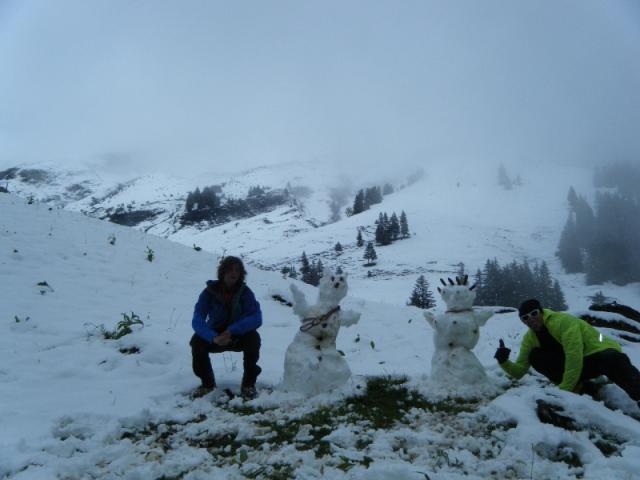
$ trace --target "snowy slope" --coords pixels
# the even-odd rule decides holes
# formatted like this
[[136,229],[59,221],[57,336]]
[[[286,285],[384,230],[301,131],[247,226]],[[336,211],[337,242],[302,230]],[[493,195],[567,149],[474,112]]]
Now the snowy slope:
[[[507,383],[492,359],[499,337],[515,350],[523,328],[513,313],[492,318],[482,331],[476,353],[504,394],[476,400],[469,409],[452,414],[415,409],[410,425],[384,429],[345,424],[327,435],[331,453],[323,457],[284,443],[251,450],[223,462],[200,445],[202,438],[232,432],[249,439],[259,435],[259,421],[307,416],[320,405],[332,405],[357,391],[366,375],[407,374],[411,385],[427,397],[434,395],[423,375],[429,372],[433,338],[418,309],[400,306],[405,293],[388,281],[387,294],[396,298],[390,303],[349,296],[342,305],[363,312],[359,325],[341,331],[337,340],[354,373],[354,381],[343,391],[305,402],[294,395],[265,392],[249,406],[268,409],[248,416],[233,412],[243,404],[235,399],[228,405],[207,397],[193,401],[187,395],[198,383],[191,373],[189,344],[192,307],[207,278],[212,278],[218,257],[138,231],[35,203],[30,205],[14,195],[0,194],[0,352],[0,478],[24,479],[81,478],[245,478],[253,465],[288,461],[299,478],[443,478],[527,478],[532,468],[536,478],[569,478],[581,473],[587,478],[633,478],[640,467],[640,423],[628,415],[587,398],[561,392],[530,375],[516,387],[505,391]],[[263,308],[260,389],[277,385],[282,375],[284,352],[299,324],[291,309],[271,299],[274,292],[288,297],[288,283],[277,274],[250,268],[248,280]],[[539,398],[560,406],[566,413],[584,423],[576,432],[540,423],[534,410]],[[212,357],[219,385],[237,390],[241,375],[241,355],[226,354]],[[99,325],[113,328],[123,312],[136,312],[145,325],[119,340],[104,340],[99,333]],[[639,412],[617,387],[608,387],[607,402],[636,416]],[[159,448],[146,428],[151,424],[170,429],[171,448]],[[606,455],[594,446],[595,438],[614,438],[616,454]],[[567,449],[579,456],[582,467],[571,466],[557,454]],[[640,349],[631,343],[623,345],[636,365],[640,364]],[[340,468],[341,457],[353,459],[353,468]],[[141,352],[123,355],[120,349],[136,346]],[[155,252],[153,262],[146,261],[147,246]],[[298,435],[302,440],[309,432],[301,427]],[[315,288],[300,285],[311,296]],[[45,280],[51,289],[36,286]],[[115,234],[115,245],[107,242]]]
[[[352,292],[360,297],[403,305],[417,277],[422,273],[433,286],[441,276],[454,274],[460,261],[472,275],[490,258],[496,258],[503,264],[516,260],[547,261],[553,276],[558,278],[571,308],[587,308],[589,296],[599,290],[623,303],[635,303],[637,286],[618,287],[613,285],[595,286],[585,289],[583,275],[564,275],[555,254],[561,231],[568,213],[566,197],[570,186],[590,200],[594,197],[591,168],[541,163],[508,168],[510,175],[522,177],[523,185],[508,191],[497,186],[497,164],[491,168],[475,164],[433,161],[424,165],[425,178],[407,187],[406,171],[401,169],[393,175],[374,170],[349,178],[330,166],[319,163],[291,163],[258,168],[238,173],[217,172],[182,178],[156,174],[125,180],[88,171],[62,172],[47,166],[51,179],[41,184],[24,182],[19,177],[10,181],[10,190],[24,196],[32,195],[38,200],[102,218],[118,207],[156,212],[158,216],[135,227],[190,246],[195,244],[215,254],[236,252],[261,269],[278,270],[285,265],[298,265],[302,251],[334,267],[339,265],[352,275]],[[219,185],[228,198],[242,198],[252,186],[260,185],[275,189],[290,188],[296,201],[264,213],[208,228],[194,227],[179,228],[178,217],[183,211],[186,192],[206,185]],[[363,249],[355,246],[356,230],[363,227],[365,240],[373,240],[376,221],[380,212],[399,213],[407,212],[412,238],[377,248],[378,262],[374,268],[363,268]],[[342,196],[340,212],[352,204],[355,192],[359,189],[389,181],[397,190],[366,212],[331,223],[331,199]],[[86,185],[93,192],[78,200],[65,197],[73,185]],[[339,258],[332,248],[338,240],[346,250]]]

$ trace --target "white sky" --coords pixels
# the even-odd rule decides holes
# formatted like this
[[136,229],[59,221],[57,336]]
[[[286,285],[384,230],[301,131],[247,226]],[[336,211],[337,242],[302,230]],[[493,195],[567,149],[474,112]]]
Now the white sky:
[[223,169],[228,170],[276,162],[318,160],[349,164],[464,158],[495,163],[547,159],[565,162],[615,160],[640,161],[640,3],[634,0],[332,1],[288,1],[0,0],[0,166],[39,161],[67,164],[87,161],[170,171]]

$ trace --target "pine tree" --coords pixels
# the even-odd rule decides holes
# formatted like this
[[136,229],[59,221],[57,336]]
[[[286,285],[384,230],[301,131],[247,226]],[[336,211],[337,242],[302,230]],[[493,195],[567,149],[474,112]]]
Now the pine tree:
[[385,196],[394,193],[394,189],[392,185],[389,183],[385,183],[383,187],[383,189],[382,194]]
[[407,219],[407,217],[404,211],[401,212],[400,221],[400,233],[402,238],[408,238],[409,236],[409,229]]
[[290,267],[288,266],[283,266],[281,270],[281,275],[282,273],[284,279],[286,277],[289,275],[290,271]]
[[314,263],[313,274],[313,285],[317,287],[323,275],[324,266],[321,260],[319,259]]
[[577,236],[575,221],[572,214],[570,214],[561,235],[556,255],[559,257],[563,267],[567,273],[577,273],[583,271],[583,263],[579,240]]
[[301,265],[300,272],[302,276],[301,279],[304,283],[311,284],[312,282],[312,269],[309,261],[307,257],[305,252],[303,251],[301,259]]
[[201,193],[199,187],[196,187],[196,189],[193,193],[192,197],[193,203],[193,210],[197,210],[201,208],[202,208],[202,202]]
[[375,261],[377,260],[377,255],[372,242],[371,241],[367,243],[367,246],[365,250],[364,257],[367,261],[366,266],[370,266],[375,265]]
[[358,229],[357,238],[357,246],[360,247],[364,246],[364,241],[362,235],[362,233],[360,229]]
[[296,267],[292,265],[290,268],[289,273],[289,277],[293,279],[297,279],[298,275],[298,273],[295,268]]
[[194,202],[193,197],[193,193],[191,192],[190,191],[187,195],[186,200],[186,204],[185,208],[188,213],[190,213],[193,209]]
[[390,234],[391,238],[393,241],[397,240],[400,236],[400,225],[398,219],[398,218],[395,212],[393,212],[390,218],[389,229]]
[[343,248],[340,242],[337,242],[334,247],[334,249],[337,255],[339,255],[343,252]]
[[384,243],[385,235],[385,231],[386,227],[383,214],[381,213],[380,212],[378,220],[376,222],[375,240],[378,245],[382,245]]
[[565,297],[562,291],[558,280],[555,280],[553,284],[552,291],[552,300],[550,304],[550,309],[559,311],[566,310],[568,307],[565,300]]
[[361,213],[366,210],[365,205],[365,199],[363,190],[359,190],[356,195],[354,202],[353,209],[352,207],[353,215],[355,215]]
[[423,274],[417,280],[410,298],[408,304],[408,305],[412,305],[422,309],[426,309],[431,308],[435,306],[435,300],[432,293],[429,289],[429,284]]
[[382,245],[388,245],[392,243],[392,234],[390,222],[389,218],[386,212],[383,215]]

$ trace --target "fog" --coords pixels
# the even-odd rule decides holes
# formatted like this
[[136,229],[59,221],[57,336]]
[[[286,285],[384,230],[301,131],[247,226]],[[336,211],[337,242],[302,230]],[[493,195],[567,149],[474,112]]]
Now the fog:
[[567,163],[640,160],[640,4],[634,0],[512,1],[245,1],[239,2],[120,0],[63,0],[52,2],[1,0],[0,5],[0,167],[45,160],[64,166],[87,162],[121,170],[155,170],[171,172],[238,169],[290,161],[319,161],[345,166],[417,164],[430,161],[517,162],[549,161]]

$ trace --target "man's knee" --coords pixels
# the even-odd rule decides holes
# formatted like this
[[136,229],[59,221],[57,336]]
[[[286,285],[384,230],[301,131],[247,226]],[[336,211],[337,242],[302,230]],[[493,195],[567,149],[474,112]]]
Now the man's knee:
[[191,347],[193,355],[204,353],[209,353],[210,344],[196,334],[194,334],[191,339],[189,343]]
[[249,332],[243,336],[242,346],[244,351],[259,351],[261,344],[261,338],[258,332],[254,330],[254,331]]

